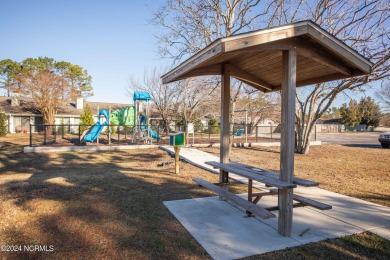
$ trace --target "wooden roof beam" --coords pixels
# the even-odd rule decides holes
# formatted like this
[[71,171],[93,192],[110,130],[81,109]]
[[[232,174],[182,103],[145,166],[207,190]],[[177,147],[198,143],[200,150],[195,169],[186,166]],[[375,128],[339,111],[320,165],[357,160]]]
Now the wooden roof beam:
[[[296,86],[299,87],[308,85],[315,84],[319,82],[326,82],[334,80],[339,80],[337,79],[343,78],[343,74],[339,73],[335,73],[335,74],[326,75],[308,79],[300,80],[296,82]],[[280,90],[281,88],[281,86],[275,86],[274,90]],[[355,76],[354,74],[353,76]],[[344,77],[345,79],[345,76]]]
[[274,87],[268,83],[265,82],[251,74],[235,66],[230,64],[231,76],[244,82],[245,83],[255,87],[255,88],[259,88],[263,89],[267,91],[272,91]]
[[195,69],[191,70],[190,72],[186,73],[179,77],[179,79],[185,79],[191,77],[202,76],[217,75],[221,75],[222,73],[222,65],[220,64],[214,64],[216,65],[212,65]]
[[351,76],[352,75],[352,71],[351,70],[334,59],[322,53],[317,49],[302,41],[297,39],[296,44],[296,48],[299,55],[312,59],[345,75],[347,76]]

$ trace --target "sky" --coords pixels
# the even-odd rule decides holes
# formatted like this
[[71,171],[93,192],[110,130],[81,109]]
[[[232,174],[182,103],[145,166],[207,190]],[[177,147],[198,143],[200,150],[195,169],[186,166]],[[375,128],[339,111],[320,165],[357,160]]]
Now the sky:
[[[93,82],[94,96],[87,99],[93,101],[132,104],[132,98],[127,95],[125,89],[129,84],[129,77],[141,78],[145,70],[156,68],[170,67],[171,61],[160,59],[157,50],[157,42],[153,35],[157,33],[158,28],[150,24],[152,9],[156,9],[163,4],[165,0],[23,0],[0,0],[0,59],[11,59],[18,62],[30,57],[34,58],[45,56],[53,58],[57,61],[66,61],[80,66],[87,70],[92,77]],[[353,93],[342,95],[334,102],[334,106],[339,106],[343,103],[348,103],[350,98],[359,99],[364,96],[373,96],[378,85],[372,89],[360,94]]]
[[158,57],[155,38],[156,28],[149,23],[151,16],[151,9],[157,9],[164,0],[117,0],[113,1],[105,0],[13,0],[0,0],[0,59],[11,59],[18,62],[30,57],[34,58],[45,56],[53,58],[57,61],[66,61],[80,66],[87,70],[92,77],[93,82],[94,96],[87,99],[91,101],[96,101],[118,103],[132,103],[132,98],[126,95],[125,89],[129,84],[129,76],[141,77],[145,69],[150,69],[154,67],[164,67],[169,62]]

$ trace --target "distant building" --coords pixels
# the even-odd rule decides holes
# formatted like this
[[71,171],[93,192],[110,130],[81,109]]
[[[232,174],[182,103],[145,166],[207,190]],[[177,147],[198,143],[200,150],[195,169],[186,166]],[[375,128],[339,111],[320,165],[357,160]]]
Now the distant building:
[[[34,106],[33,100],[30,98],[19,97],[18,95],[14,95],[11,97],[0,97],[0,111],[4,112],[7,117],[8,129],[9,133],[25,132],[30,132],[30,124],[36,125],[43,124],[43,118],[41,112],[35,109]],[[85,104],[88,104],[92,111],[96,123],[98,110],[103,109],[108,109],[115,110],[124,108],[130,104],[107,103],[103,102],[94,102],[84,101],[83,98],[78,98],[77,100],[64,102],[62,106],[58,110],[55,116],[55,124],[60,124],[62,121],[65,125],[69,125],[68,132],[77,132],[77,128],[73,125],[80,125],[80,116],[83,112]],[[34,126],[31,132],[36,132],[40,131],[39,126]]]

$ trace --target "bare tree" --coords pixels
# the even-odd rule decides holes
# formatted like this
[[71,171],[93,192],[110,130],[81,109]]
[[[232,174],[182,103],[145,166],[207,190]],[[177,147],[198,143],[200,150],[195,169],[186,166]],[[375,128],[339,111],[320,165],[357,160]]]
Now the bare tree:
[[270,119],[275,122],[279,122],[280,120],[281,107],[279,94],[264,94],[258,91],[254,91],[250,89],[246,89],[243,93],[239,99],[237,103],[237,109],[246,109],[248,114],[249,124],[251,130],[254,131],[256,126],[266,119]]
[[197,52],[215,40],[219,38],[246,31],[260,28],[261,21],[259,19],[267,13],[275,1],[263,0],[227,0],[223,1],[217,0],[169,0],[161,8],[153,12],[153,16],[152,23],[163,28],[160,34],[155,35],[159,42],[159,52],[162,57],[173,59],[174,63],[180,62],[184,58]]
[[[153,16],[152,23],[157,26],[162,27],[161,33],[156,35],[159,48],[158,53],[164,58],[172,59],[174,65],[193,54],[199,51],[218,38],[225,37],[242,32],[260,28],[262,23],[260,19],[268,13],[273,4],[277,0],[227,0],[223,1],[217,0],[168,0],[166,4],[159,9],[153,12]],[[232,81],[231,101],[230,105],[231,111],[235,111],[235,103],[241,92],[244,83],[234,80]],[[233,132],[234,112],[232,112],[230,120],[230,128]]]
[[376,96],[380,103],[382,103],[385,107],[385,111],[390,110],[390,82],[388,81],[386,81],[383,85],[382,83],[381,89],[375,92]]
[[270,21],[270,25],[277,25],[294,22],[299,20],[310,19],[369,59],[374,63],[373,69],[371,75],[351,78],[317,85],[300,89],[297,95],[297,101],[298,107],[296,112],[297,128],[297,152],[307,154],[309,150],[309,141],[316,122],[330,107],[333,101],[337,98],[339,94],[347,90],[364,90],[368,83],[388,78],[390,76],[389,63],[390,52],[389,45],[389,33],[390,27],[388,26],[390,5],[388,1],[384,0],[353,0],[349,1],[329,0],[318,0],[314,1],[306,0],[298,1],[280,1],[275,7],[275,12]]
[[211,109],[215,103],[219,101],[219,96],[216,95],[216,91],[214,91],[220,87],[220,81],[213,77],[204,77],[200,78],[190,78],[182,81],[177,85],[178,89],[179,96],[177,101],[178,113],[179,117],[181,117],[186,125],[189,123],[213,114],[216,112]]
[[167,84],[163,84],[160,78],[161,72],[155,68],[150,71],[145,71],[142,79],[137,79],[132,76],[130,79],[130,83],[126,90],[127,94],[129,94],[132,98],[134,91],[146,91],[150,93],[152,101],[159,113],[162,119],[166,132],[169,133],[169,126],[176,114],[177,106],[176,108],[178,96],[177,85],[178,83]]

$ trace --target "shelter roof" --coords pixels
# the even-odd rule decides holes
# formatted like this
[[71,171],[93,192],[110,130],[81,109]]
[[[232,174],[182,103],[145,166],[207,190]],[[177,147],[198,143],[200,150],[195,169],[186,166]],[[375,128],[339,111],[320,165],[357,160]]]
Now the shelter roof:
[[309,21],[302,21],[296,23],[244,33],[219,39],[215,41],[161,77],[164,84],[191,77],[209,75],[222,75],[223,64],[229,64],[231,76],[240,80],[262,91],[267,92],[280,90],[282,77],[282,50],[297,50],[297,87],[367,74],[371,72],[372,63],[364,57],[313,22]]

